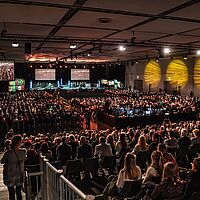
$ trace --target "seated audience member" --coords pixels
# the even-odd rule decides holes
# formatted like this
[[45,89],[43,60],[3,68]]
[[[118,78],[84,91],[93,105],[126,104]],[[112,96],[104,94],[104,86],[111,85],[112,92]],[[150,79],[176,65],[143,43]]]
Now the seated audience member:
[[80,145],[77,149],[77,158],[80,159],[85,160],[87,158],[91,158],[92,156],[92,147],[91,145],[86,143],[86,138],[85,136],[81,136],[80,141]]
[[175,139],[176,133],[174,131],[170,131],[169,135],[169,139],[165,140],[164,143],[166,144],[167,148],[171,148],[176,147],[178,146],[177,141],[177,139]]
[[136,157],[135,155],[131,153],[127,153],[125,157],[124,166],[124,168],[120,170],[116,184],[119,189],[122,189],[124,185],[125,182],[128,181],[141,179],[141,171],[140,167],[136,165]]
[[118,140],[116,144],[116,154],[119,158],[121,155],[121,154],[126,153],[126,150],[128,146],[126,139],[126,134],[122,132],[122,133],[119,134],[119,136]]
[[69,160],[73,159],[72,158],[72,148],[71,146],[67,144],[67,139],[64,135],[62,138],[62,142],[57,148],[57,156],[59,161],[60,159],[62,166],[65,166],[66,165],[66,161]]
[[76,140],[75,142],[75,138],[73,134],[70,134],[69,138],[69,142],[68,143],[72,148],[72,159],[75,159],[77,150],[77,148],[79,145],[79,144]]
[[106,141],[105,137],[101,136],[99,139],[100,144],[96,145],[95,147],[94,156],[99,158],[100,160],[101,161],[102,161],[104,157],[110,156],[114,155],[112,153],[111,145],[106,143]]
[[181,182],[179,179],[175,163],[169,162],[164,165],[164,167],[163,174],[161,183],[156,186],[154,190],[151,194],[150,197],[151,195],[152,200],[156,200],[171,199],[179,197],[183,195],[185,190],[185,183]]
[[115,155],[115,145],[114,138],[112,134],[108,134],[106,138],[106,143],[110,144],[112,149],[112,154]]
[[152,136],[152,141],[149,145],[149,149],[150,153],[149,151],[150,154],[157,149],[157,147],[159,143],[159,137],[160,137],[157,133],[153,133]]
[[191,145],[198,144],[200,143],[200,133],[199,129],[196,129],[194,130],[193,131],[194,136],[191,140]]
[[172,154],[167,152],[167,149],[165,144],[160,143],[157,148],[157,151],[160,151],[162,153],[163,161],[164,164],[168,162],[174,162],[172,163],[176,164],[176,160]]
[[192,171],[188,176],[187,178],[188,184],[186,192],[186,195],[185,200],[190,198],[189,197],[195,192],[200,192],[200,158],[196,158],[193,160],[192,167]]
[[132,152],[133,153],[137,155],[138,153],[144,151],[148,151],[149,150],[149,146],[146,142],[146,138],[144,136],[140,136],[138,140],[138,142],[135,146]]
[[140,167],[136,165],[136,159],[135,155],[131,153],[127,153],[125,157],[123,170],[122,168],[117,176],[113,177],[113,179],[108,183],[103,192],[104,196],[104,199],[108,199],[107,195],[108,196],[117,196],[123,188],[124,185],[126,181],[134,181],[141,179],[141,175],[142,175]]
[[157,151],[153,151],[153,153],[151,155],[151,163],[149,167],[148,167],[144,178],[143,183],[147,183],[149,180],[150,182],[153,177],[160,177],[162,176],[163,168],[163,158],[161,152]]

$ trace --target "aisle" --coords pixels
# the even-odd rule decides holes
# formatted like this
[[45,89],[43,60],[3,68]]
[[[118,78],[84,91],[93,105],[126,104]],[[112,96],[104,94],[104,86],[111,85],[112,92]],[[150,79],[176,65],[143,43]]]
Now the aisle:
[[[3,166],[4,165],[0,164],[0,192],[1,196],[0,194],[0,200],[8,200],[8,194],[7,187],[4,185],[3,180]],[[3,153],[0,153],[0,161],[3,155]]]

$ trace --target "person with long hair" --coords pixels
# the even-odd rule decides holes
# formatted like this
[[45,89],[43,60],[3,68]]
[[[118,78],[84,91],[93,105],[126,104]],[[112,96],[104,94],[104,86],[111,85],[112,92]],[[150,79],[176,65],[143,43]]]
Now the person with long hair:
[[127,153],[125,157],[124,164],[124,165],[123,169],[120,170],[116,184],[118,188],[123,188],[125,182],[128,181],[141,179],[141,170],[139,166],[137,166],[136,162],[136,158],[134,154],[130,153]]
[[120,157],[121,155],[122,154],[128,152],[126,150],[128,146],[126,139],[126,133],[123,132],[119,134],[119,136],[118,140],[116,144],[116,155]]
[[146,142],[146,140],[145,135],[144,137],[143,135],[139,137],[138,142],[135,146],[133,150],[133,153],[137,155],[140,151],[148,151],[149,150],[149,146]]
[[177,167],[173,162],[169,162],[164,165],[162,179],[161,183],[156,186],[154,190],[151,194],[150,197],[151,195],[152,200],[157,200],[170,199],[180,197],[184,194],[185,187],[185,183],[181,181],[180,182],[179,176],[177,171]]
[[16,135],[12,137],[11,149],[6,151],[4,154],[2,160],[1,158],[1,163],[4,164],[4,168],[3,175],[4,183],[8,188],[9,196],[9,200],[15,200],[15,193],[17,197],[17,200],[22,200],[22,195],[21,191],[23,184],[24,180],[23,176],[24,172],[24,163],[26,159],[26,149],[20,148],[22,140],[21,136],[20,135]]
[[199,158],[195,158],[193,161],[192,166],[192,170],[188,175],[187,179],[188,183],[188,186],[186,192],[186,198],[184,199],[189,199],[189,198],[193,193],[198,192],[200,191],[200,186],[199,182],[200,178],[200,156]]
[[163,168],[163,160],[162,153],[158,151],[153,151],[151,155],[151,163],[147,170],[144,178],[143,183],[146,183],[152,179],[150,178],[156,177],[160,177],[162,176]]

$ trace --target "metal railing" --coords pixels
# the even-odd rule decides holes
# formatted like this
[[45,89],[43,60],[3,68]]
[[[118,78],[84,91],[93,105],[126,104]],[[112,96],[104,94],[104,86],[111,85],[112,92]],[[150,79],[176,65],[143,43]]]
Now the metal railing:
[[[93,195],[87,195],[85,194],[80,190],[66,178],[61,174],[63,174],[63,170],[58,170],[49,163],[47,159],[43,156],[41,156],[40,159],[40,172],[36,173],[30,173],[28,177],[30,178],[30,177],[35,175],[40,177],[41,178],[36,180],[40,180],[40,189],[36,192],[38,193],[36,197],[40,196],[39,197],[39,199],[44,200],[95,200],[95,196]],[[30,195],[27,195],[27,200],[31,200]]]

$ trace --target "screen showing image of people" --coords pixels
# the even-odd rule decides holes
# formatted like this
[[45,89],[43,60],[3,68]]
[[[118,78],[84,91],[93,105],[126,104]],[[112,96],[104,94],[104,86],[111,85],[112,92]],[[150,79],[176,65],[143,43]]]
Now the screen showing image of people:
[[88,69],[71,69],[71,80],[90,80],[90,70]]
[[0,61],[0,81],[4,81],[13,80],[14,78],[14,61]]
[[56,80],[56,73],[55,69],[35,69],[35,80]]

